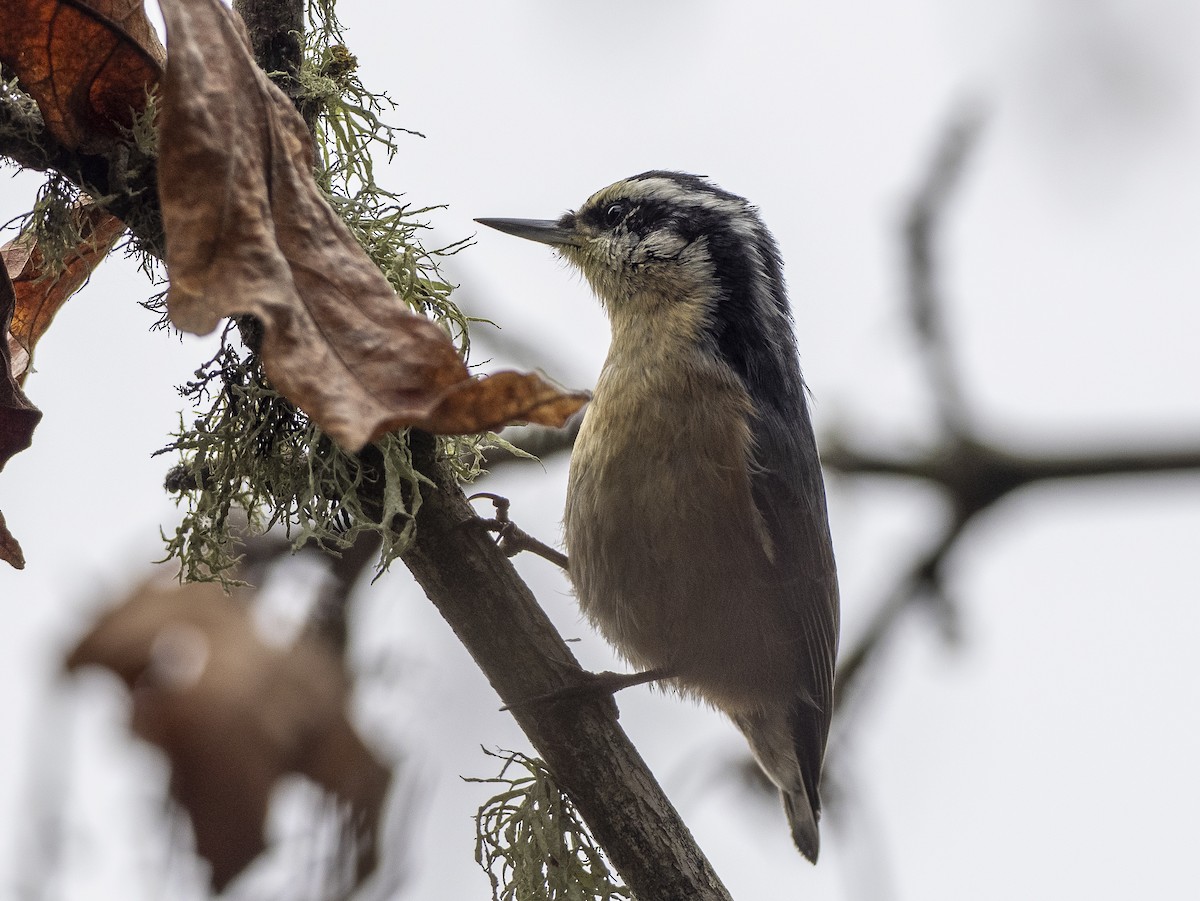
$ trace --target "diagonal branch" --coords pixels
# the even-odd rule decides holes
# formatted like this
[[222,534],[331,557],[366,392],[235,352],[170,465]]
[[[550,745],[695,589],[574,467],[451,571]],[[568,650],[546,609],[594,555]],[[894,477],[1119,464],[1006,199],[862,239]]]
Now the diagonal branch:
[[554,693],[578,683],[583,671],[503,552],[492,541],[445,466],[435,459],[436,447],[430,436],[412,433],[414,465],[435,484],[422,492],[415,539],[402,559],[504,701],[561,786],[569,794],[599,842],[636,897],[658,901],[728,901],[729,894],[617,721],[615,703],[520,704],[522,700]]

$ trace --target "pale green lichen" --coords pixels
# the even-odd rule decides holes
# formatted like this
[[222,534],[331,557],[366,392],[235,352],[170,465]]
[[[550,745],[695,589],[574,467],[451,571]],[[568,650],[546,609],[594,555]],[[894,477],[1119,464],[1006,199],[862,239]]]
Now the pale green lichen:
[[[345,452],[264,380],[258,355],[241,347],[230,329],[217,356],[197,371],[195,380],[180,388],[196,412],[164,450],[178,453],[181,459],[168,478],[169,487],[178,492],[187,508],[174,536],[167,538],[168,556],[180,560],[182,578],[230,580],[237,557],[236,511],[243,510],[254,530],[281,524],[298,544],[316,540],[329,547],[344,546],[365,529],[382,534],[381,568],[402,553],[412,534],[421,478],[413,469],[404,433],[389,435],[375,445],[370,462]],[[397,293],[397,300],[443,324],[465,356],[469,348],[468,321],[449,298],[453,287],[439,274],[437,258],[462,248],[465,241],[432,252],[423,248],[417,234],[425,226],[420,217],[435,208],[415,208],[376,182],[373,153],[395,154],[397,136],[408,131],[387,125],[380,117],[393,106],[386,96],[369,92],[358,79],[356,60],[347,49],[331,0],[312,0],[298,102],[316,136],[319,187]],[[460,479],[469,480],[479,473],[485,449],[502,443],[491,435],[442,439],[439,449]],[[366,478],[380,478],[383,484],[370,486],[371,509],[364,509],[361,489]],[[253,332],[253,322],[241,322],[242,331]]]
[[40,260],[40,279],[52,281],[62,274],[71,259],[77,257],[79,246],[84,242],[83,221],[78,214],[82,194],[70,181],[53,172],[40,187],[31,210],[13,220],[8,225],[18,224],[20,236],[19,241],[36,245]]
[[[497,777],[483,779],[469,778],[465,781],[500,785],[506,787],[483,804],[476,815],[476,859],[491,881],[493,901],[609,901],[633,898],[627,887],[616,882],[604,857],[570,800],[560,791],[543,762],[514,751],[488,752],[484,752],[505,762]],[[510,776],[510,769],[520,770]]]
[[[43,121],[35,100],[21,88],[16,77],[10,75],[7,69],[0,65],[0,140],[10,138],[28,144],[35,144],[44,127]],[[0,156],[0,160],[8,161],[6,157]]]
[[[404,434],[386,435],[376,446],[380,458],[369,463],[342,450],[263,379],[259,362],[253,355],[245,357],[227,340],[216,357],[197,371],[197,378],[180,389],[187,398],[211,400],[209,408],[175,436],[175,441],[163,451],[179,452],[182,462],[168,474],[167,487],[187,497],[187,510],[174,536],[167,540],[168,556],[179,558],[184,580],[228,580],[237,558],[236,511],[244,511],[254,532],[281,525],[297,545],[316,539],[335,549],[347,546],[364,529],[383,534],[382,566],[394,559],[410,539],[419,499],[420,476],[413,470]],[[364,510],[364,480],[377,477],[381,468],[383,486],[371,495],[378,508]]]
[[399,135],[422,137],[421,133],[389,125],[383,117],[396,106],[386,94],[370,92],[359,80],[357,58],[347,49],[341,24],[336,17],[333,0],[313,0],[309,5],[309,26],[303,64],[298,76],[301,93],[299,104],[313,121],[318,152],[317,180],[328,200],[401,298],[414,309],[431,315],[446,325],[465,354],[469,349],[468,320],[449,299],[453,286],[441,279],[436,259],[457,252],[469,243],[468,239],[428,252],[416,236],[426,226],[420,217],[440,207],[413,207],[399,194],[377,184],[374,165],[376,153],[391,161],[397,152]]

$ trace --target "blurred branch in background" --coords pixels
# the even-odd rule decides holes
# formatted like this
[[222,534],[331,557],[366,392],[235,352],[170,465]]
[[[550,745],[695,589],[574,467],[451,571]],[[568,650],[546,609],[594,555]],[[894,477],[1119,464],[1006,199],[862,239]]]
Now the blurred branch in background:
[[970,416],[960,387],[945,319],[938,267],[937,244],[945,210],[961,180],[965,166],[979,139],[985,122],[985,112],[978,103],[965,103],[950,117],[925,175],[910,201],[904,228],[908,314],[919,342],[920,360],[925,367],[942,427],[953,434],[966,433]]
[[[1006,448],[980,434],[955,364],[952,340],[947,326],[938,248],[949,213],[985,121],[979,106],[967,104],[949,118],[928,167],[910,201],[903,231],[908,313],[938,418],[938,432],[926,447],[915,449],[865,447],[846,434],[831,433],[822,443],[822,461],[827,470],[844,479],[900,478],[930,486],[946,500],[950,515],[927,547],[910,561],[879,600],[852,645],[843,644],[838,672],[834,748],[844,748],[851,737],[854,709],[865,696],[866,677],[898,634],[907,613],[921,607],[934,613],[933,622],[949,641],[958,638],[959,602],[945,588],[947,563],[969,525],[1015,491],[1053,481],[1112,476],[1129,476],[1200,470],[1200,444],[1121,450],[1034,453]],[[855,781],[844,770],[848,766],[835,750],[831,753],[825,775],[829,806],[846,818],[862,815],[847,787]],[[887,856],[876,846],[872,855],[877,863]],[[866,830],[878,846],[877,830]]]
[[977,429],[954,362],[953,344],[947,327],[939,261],[939,245],[951,205],[986,121],[980,106],[968,103],[952,114],[939,139],[929,165],[909,203],[903,231],[908,313],[939,420],[939,433],[927,447],[916,450],[865,448],[848,435],[830,434],[822,443],[822,465],[841,478],[891,477],[914,480],[933,487],[947,500],[951,513],[937,538],[909,564],[875,607],[865,629],[852,646],[843,645],[838,676],[838,713],[844,715],[848,704],[856,699],[864,671],[873,663],[894,634],[904,614],[920,604],[933,611],[944,635],[957,635],[958,605],[944,587],[945,564],[970,523],[1018,489],[1051,481],[1200,470],[1200,446],[1146,447],[1136,450],[1039,453],[1011,450],[983,437]]

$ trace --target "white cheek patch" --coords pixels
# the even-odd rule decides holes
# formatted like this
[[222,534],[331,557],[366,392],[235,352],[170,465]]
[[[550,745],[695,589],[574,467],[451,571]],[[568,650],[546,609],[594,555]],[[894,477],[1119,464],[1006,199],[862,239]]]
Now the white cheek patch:
[[[671,236],[671,254],[663,265],[650,265],[640,270],[636,279],[634,293],[640,293],[649,298],[665,299],[670,307],[681,306],[688,307],[691,311],[687,318],[690,324],[687,333],[693,338],[715,299],[713,268],[705,238],[688,243],[677,236]],[[681,305],[676,302],[686,298],[689,302]],[[647,260],[652,264],[656,260]]]
[[708,251],[707,239],[703,238],[692,242],[679,252],[677,259],[680,269],[689,276],[696,284],[711,287],[715,280],[713,270],[711,258]]
[[663,230],[650,233],[638,246],[635,263],[642,264],[658,260],[673,260],[679,258],[687,246],[687,242],[678,234],[669,230]]

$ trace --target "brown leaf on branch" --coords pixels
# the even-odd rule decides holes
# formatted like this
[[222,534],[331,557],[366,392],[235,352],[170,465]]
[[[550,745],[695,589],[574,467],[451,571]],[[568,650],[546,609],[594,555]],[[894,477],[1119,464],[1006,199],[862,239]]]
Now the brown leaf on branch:
[[[0,471],[12,456],[30,445],[33,431],[43,415],[26,397],[12,371],[12,348],[9,332],[16,300],[12,283],[4,267],[0,266],[0,336],[5,340],[0,340]],[[2,515],[0,515],[0,559],[19,569],[23,569],[25,561],[19,544],[8,530]]]
[[15,301],[11,324],[7,332],[12,375],[22,386],[29,371],[34,347],[64,303],[85,284],[92,272],[106,256],[125,229],[124,223],[93,204],[84,202],[72,211],[81,239],[78,245],[63,255],[60,264],[51,268],[33,234],[23,233],[0,248],[0,257],[13,285]]
[[565,392],[535,374],[504,373],[474,381],[448,335],[428,319],[407,310],[321,194],[312,177],[313,149],[303,118],[253,62],[242,20],[216,0],[164,0],[162,6],[171,50],[164,79],[160,126],[159,184],[171,281],[168,302],[172,323],[185,331],[209,333],[222,317],[251,313],[263,323],[262,358],[270,382],[346,449],[351,450],[405,425],[443,434],[481,432],[518,420],[558,426],[585,402],[586,394]]
[[0,61],[17,76],[22,87],[36,100],[49,132],[69,148],[96,151],[104,148],[131,126],[135,112],[144,109],[148,90],[159,80],[164,52],[139,0],[0,0]]
[[280,777],[289,772],[304,774],[348,805],[347,821],[354,829],[355,876],[360,882],[375,868],[378,824],[391,773],[363,743],[346,716],[348,683],[340,664],[324,644],[308,637],[285,649],[266,645],[256,634],[246,606],[211,583],[166,584],[149,582],[141,586],[122,605],[102,616],[65,660],[70,671],[92,664],[112,670],[133,692],[132,729],[165,752],[171,764],[170,792],[191,818],[198,852],[212,865],[212,886],[219,892],[265,848],[264,826],[270,795]]

